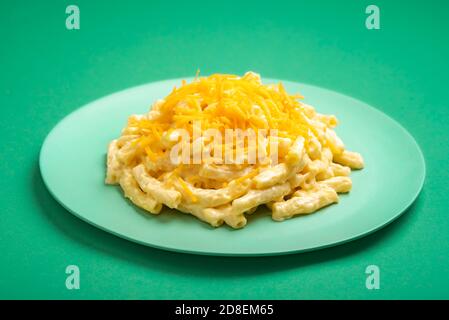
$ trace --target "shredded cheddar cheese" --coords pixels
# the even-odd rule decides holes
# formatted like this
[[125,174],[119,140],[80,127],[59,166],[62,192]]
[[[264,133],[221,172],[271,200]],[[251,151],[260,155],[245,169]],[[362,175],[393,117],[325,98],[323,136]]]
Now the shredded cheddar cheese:
[[256,169],[254,170],[253,170],[249,173],[248,174],[238,178],[234,180],[236,183],[240,183],[246,181],[244,180],[250,179],[256,176],[259,172],[259,171],[260,170]]
[[178,181],[179,181],[183,189],[188,196],[189,196],[193,203],[196,203],[198,201],[196,197],[190,189],[182,178],[178,177]]
[[197,77],[190,83],[183,82],[179,88],[173,88],[172,92],[163,100],[153,106],[156,116],[152,118],[130,118],[127,128],[132,128],[139,137],[134,142],[134,146],[142,149],[152,159],[163,155],[164,148],[161,144],[161,139],[175,129],[184,129],[191,133],[193,121],[200,121],[202,133],[209,129],[219,129],[222,133],[226,129],[246,129],[250,128],[256,131],[260,129],[276,129],[279,136],[293,139],[299,136],[307,137],[313,128],[307,120],[305,107],[298,101],[302,96],[288,94],[282,84],[272,85],[266,85],[262,84],[259,77],[253,73],[248,73],[241,77],[223,74],[215,74],[208,77]]

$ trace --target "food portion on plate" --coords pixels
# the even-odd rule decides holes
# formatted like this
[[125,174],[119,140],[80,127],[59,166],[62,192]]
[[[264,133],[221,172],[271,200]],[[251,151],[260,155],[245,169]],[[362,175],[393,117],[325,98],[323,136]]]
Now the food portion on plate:
[[300,101],[302,96],[288,94],[282,84],[263,84],[258,74],[248,72],[243,76],[216,74],[206,77],[197,77],[190,83],[183,82],[166,97],[155,102],[147,114],[130,116],[121,136],[111,142],[108,147],[106,184],[120,184],[125,196],[136,205],[153,214],[159,214],[164,206],[188,213],[217,228],[224,223],[234,228],[243,228],[247,222],[246,215],[254,213],[258,206],[265,205],[270,209],[274,220],[281,221],[297,215],[309,214],[338,201],[338,193],[348,193],[353,185],[349,176],[352,169],[361,169],[364,165],[362,155],[346,150],[343,143],[334,130],[337,124],[336,116],[317,113],[313,107]]

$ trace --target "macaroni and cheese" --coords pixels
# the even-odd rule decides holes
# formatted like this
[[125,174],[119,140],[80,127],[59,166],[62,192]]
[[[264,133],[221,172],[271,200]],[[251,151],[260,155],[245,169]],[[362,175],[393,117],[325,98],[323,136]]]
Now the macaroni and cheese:
[[301,102],[302,96],[288,94],[281,83],[264,85],[257,74],[249,72],[242,76],[216,74],[206,77],[196,77],[190,84],[184,81],[165,98],[155,102],[148,114],[131,116],[120,137],[110,142],[108,150],[106,184],[120,184],[126,197],[136,205],[153,214],[159,214],[164,206],[190,214],[216,227],[224,223],[234,228],[244,227],[247,222],[246,215],[253,214],[259,206],[266,205],[271,211],[273,220],[282,221],[297,215],[309,214],[338,201],[338,193],[346,193],[351,190],[352,182],[349,176],[352,169],[361,169],[365,165],[360,154],[346,150],[344,144],[334,131],[338,121],[335,116],[319,114],[311,106]]

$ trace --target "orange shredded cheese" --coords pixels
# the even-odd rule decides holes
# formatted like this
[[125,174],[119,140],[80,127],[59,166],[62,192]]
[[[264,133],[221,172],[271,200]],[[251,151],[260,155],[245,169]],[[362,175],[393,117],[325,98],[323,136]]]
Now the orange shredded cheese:
[[234,180],[236,183],[240,183],[248,179],[250,179],[256,176],[259,172],[259,171],[260,170],[257,169],[253,170],[249,173],[246,175],[240,177]]
[[188,196],[189,196],[193,203],[195,203],[199,200],[197,198],[190,189],[184,180],[180,177],[178,177],[178,181],[179,181],[183,189]]
[[298,99],[303,97],[299,95],[289,95],[282,84],[274,85],[264,85],[254,73],[247,73],[242,78],[235,75],[219,74],[214,74],[208,77],[199,77],[197,72],[195,79],[190,83],[183,81],[179,88],[175,88],[162,102],[155,105],[154,110],[159,113],[157,118],[134,118],[129,120],[127,128],[133,128],[140,137],[134,142],[136,147],[143,149],[150,158],[154,159],[163,154],[162,150],[161,139],[164,135],[174,129],[184,129],[191,133],[193,121],[199,121],[203,132],[209,129],[218,129],[223,132],[227,129],[245,129],[250,128],[254,130],[265,129],[276,129],[279,136],[294,139],[299,136],[307,137],[310,129],[313,133],[314,128],[308,123],[304,108]]

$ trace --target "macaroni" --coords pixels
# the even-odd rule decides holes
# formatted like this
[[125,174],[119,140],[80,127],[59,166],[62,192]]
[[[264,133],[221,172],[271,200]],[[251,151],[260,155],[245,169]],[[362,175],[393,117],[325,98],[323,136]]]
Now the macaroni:
[[[338,122],[335,116],[318,114],[313,107],[299,101],[301,96],[287,94],[282,84],[274,85],[263,85],[258,74],[248,72],[243,77],[217,74],[207,77],[196,77],[194,81],[188,84],[184,82],[164,99],[156,101],[148,114],[130,116],[127,125],[119,138],[111,141],[108,147],[106,184],[120,184],[126,197],[136,205],[153,214],[159,214],[164,206],[190,214],[215,227],[226,224],[234,228],[244,227],[247,222],[246,215],[254,213],[259,206],[264,205],[271,209],[273,220],[282,221],[297,215],[309,214],[338,201],[338,193],[347,193],[352,189],[351,169],[362,169],[364,165],[362,156],[355,152],[348,151],[334,130]],[[252,130],[257,134],[247,134],[239,141],[240,130]],[[237,133],[229,138],[229,129]]]

